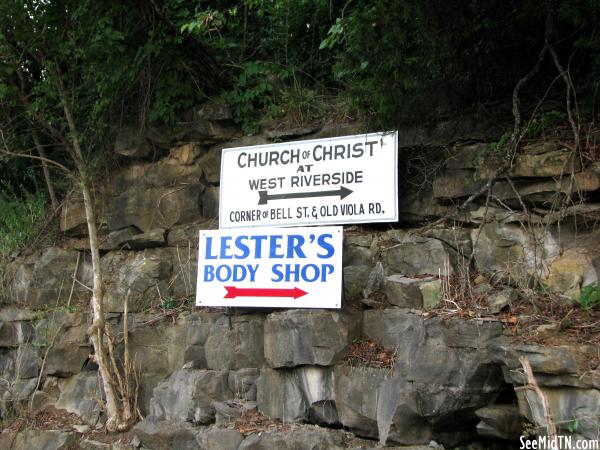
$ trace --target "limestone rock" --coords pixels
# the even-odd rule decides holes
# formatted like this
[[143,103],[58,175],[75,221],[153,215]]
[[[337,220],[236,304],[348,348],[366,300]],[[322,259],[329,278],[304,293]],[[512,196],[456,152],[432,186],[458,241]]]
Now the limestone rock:
[[14,405],[28,400],[35,390],[37,383],[37,378],[25,379],[21,379],[17,378],[10,381],[6,380],[0,388],[0,416],[5,416],[8,411],[14,411]]
[[[404,308],[420,309],[423,305],[423,299],[419,284],[424,280],[419,278],[410,278],[397,274],[386,277],[385,285],[385,291],[387,299],[390,304]],[[429,277],[425,280],[433,280],[433,277]]]
[[476,169],[481,162],[490,151],[491,149],[489,143],[476,143],[474,144],[469,144],[465,145],[457,144],[450,150],[450,154],[446,163],[446,168],[451,170],[464,169]]
[[392,244],[383,249],[384,253],[386,269],[388,273],[401,273],[407,275],[439,275],[446,276],[455,273],[456,257],[456,253],[451,247],[439,240],[431,238],[421,237],[411,237],[394,230],[396,233],[390,233],[390,237],[394,239]]
[[422,295],[424,309],[429,310],[434,309],[439,306],[443,298],[442,285],[440,278],[434,280],[426,281],[420,284],[419,288]]
[[560,247],[558,240],[547,230],[540,227],[535,229],[536,239],[517,224],[490,223],[483,226],[480,234],[474,229],[473,234],[474,257],[476,268],[483,273],[496,273],[517,282],[527,285],[529,279],[534,273],[543,278],[547,276],[549,263],[554,260],[559,253]]
[[244,438],[237,430],[221,429],[215,428],[215,429],[204,431],[197,435],[197,439],[198,443],[203,450],[237,450]]
[[487,312],[494,314],[499,313],[502,309],[516,301],[518,297],[518,293],[515,289],[511,288],[506,288],[498,292],[493,293],[489,295],[485,298],[485,302],[487,306]]
[[548,140],[544,139],[543,141],[530,143],[523,146],[522,151],[524,153],[533,155],[537,155],[559,150],[561,149],[560,143],[556,141]]
[[566,149],[562,149],[539,154],[525,153],[517,155],[510,173],[511,176],[520,177],[550,177],[559,176],[576,172],[580,170],[580,163],[574,152]]
[[209,334],[212,317],[196,313],[179,319],[176,323],[160,322],[152,327],[146,326],[147,322],[156,318],[152,315],[144,314],[131,314],[130,335],[129,339],[130,353],[138,361],[143,361],[144,369],[141,374],[142,379],[140,395],[140,404],[143,415],[148,413],[154,387],[186,363],[191,363],[191,368],[196,369],[207,368],[204,344]]
[[219,214],[219,207],[220,191],[219,187],[212,186],[208,186],[205,190],[202,195],[202,216],[209,219],[214,219],[218,218]]
[[6,305],[0,308],[0,322],[32,321],[38,318],[38,313],[35,311],[29,309],[25,309],[15,306]]
[[82,370],[88,359],[91,352],[91,346],[74,346],[71,344],[63,344],[52,347],[49,352],[44,369],[44,375],[52,375],[60,377],[67,377],[78,373]]
[[[89,292],[82,286],[91,284],[88,278],[87,263],[77,251],[64,250],[57,247],[51,247],[44,250],[41,255],[32,256],[16,262],[14,276],[11,286],[12,298],[14,302],[24,305],[32,309],[40,309],[65,305],[71,297],[71,304],[89,300]],[[73,281],[74,274],[79,283]],[[71,295],[71,286],[73,286],[73,292]]]
[[459,255],[462,255],[468,258],[470,256],[472,249],[471,233],[469,229],[456,226],[455,227],[445,228],[434,228],[426,232],[423,236],[431,237],[443,242],[447,245],[456,250]]
[[63,409],[71,413],[74,413],[87,423],[93,426],[97,424],[101,411],[97,399],[102,399],[102,394],[101,389],[98,385],[98,373],[94,371],[84,371],[68,379],[59,381],[60,396],[55,406],[58,409]]
[[485,436],[494,437],[507,440],[516,441],[522,433],[522,420],[517,406],[509,404],[498,404],[484,407],[479,409],[475,412],[477,416],[481,421],[477,426],[477,431],[480,435]]
[[171,165],[188,165],[193,164],[196,159],[202,154],[202,150],[197,144],[193,143],[188,143],[171,149],[168,157],[165,162]]
[[202,217],[201,195],[204,187],[198,183],[175,187],[153,187],[149,188],[135,187],[124,192],[114,199],[108,210],[108,225],[110,230],[117,230],[133,225],[144,232],[157,228],[168,228],[174,225],[193,221]]
[[358,122],[350,123],[334,123],[328,123],[322,126],[323,127],[310,138],[313,139],[328,138],[333,137],[355,135],[360,134],[361,130],[361,126]]
[[[527,357],[535,375],[542,373],[552,375],[571,374],[578,374],[579,371],[576,359],[574,355],[581,352],[580,348],[571,349],[567,346],[557,347],[548,347],[532,344],[523,344],[513,345],[499,341],[493,353],[493,360],[500,362],[508,368],[513,370],[521,368],[520,358]],[[519,376],[518,378],[511,380],[516,383],[524,382],[523,378]]]
[[8,322],[0,321],[0,347],[16,347],[22,344],[30,342],[34,334],[34,329],[30,322],[26,321],[13,321]]
[[[398,199],[398,207],[401,223],[406,224],[413,224],[418,227],[425,221],[455,214],[455,207],[444,203],[439,199],[434,198],[432,188],[425,186],[423,190],[415,191],[409,190]],[[464,208],[464,213],[456,215],[457,222],[471,222],[469,212],[477,207],[472,204]]]
[[343,267],[343,297],[345,301],[351,301],[363,298],[363,291],[367,285],[370,273],[372,269],[372,265],[351,265]]
[[0,448],[15,450],[28,450],[32,449],[55,450],[67,450],[72,448],[76,443],[76,438],[75,433],[64,431],[36,430],[22,430],[17,433],[10,432],[0,433]]
[[207,102],[193,109],[193,113],[195,117],[199,120],[207,120],[219,122],[227,122],[233,120],[233,116],[231,108],[228,104],[216,102]]
[[441,281],[433,277],[415,278],[411,278],[396,274],[386,278],[385,287],[385,291],[387,299],[390,304],[403,308],[422,309],[420,308],[431,309],[437,308],[442,299],[442,290]]
[[127,249],[136,250],[142,250],[146,248],[151,248],[162,247],[166,245],[166,229],[162,228],[155,228],[144,233],[140,233],[130,237],[120,242],[120,246]]
[[65,201],[61,209],[60,216],[60,231],[70,236],[77,236],[75,237],[87,236],[87,225],[85,209],[83,199],[68,198]]
[[473,172],[464,170],[457,170],[453,171],[450,171],[436,177],[433,182],[433,194],[434,198],[457,198],[469,196],[477,192],[485,185],[485,181],[476,179]]
[[352,368],[344,366],[336,366],[334,374],[335,386],[335,398],[339,418],[342,424],[358,434],[371,437],[377,437],[378,433],[377,424],[377,400],[379,396],[379,391],[386,375],[386,369],[362,368]]
[[[600,391],[596,389],[583,389],[567,387],[555,388],[549,388],[541,387],[542,391],[548,400],[559,435],[568,435],[573,433],[569,430],[569,426],[575,428],[575,434],[584,439],[597,439],[598,433],[598,418],[600,414]],[[545,434],[546,423],[544,406],[541,399],[534,390],[530,389],[517,391],[520,413],[542,430],[539,434]]]
[[[387,378],[381,377],[381,385],[378,397],[380,401],[375,424],[371,423],[370,427],[378,429],[380,439],[407,444],[427,443],[430,438],[441,440],[444,444],[455,445],[457,437],[463,433],[466,439],[472,431],[469,427],[456,427],[457,423],[468,423],[474,419],[473,411],[490,403],[499,393],[503,385],[502,373],[499,366],[492,362],[492,354],[495,350],[494,344],[501,334],[501,325],[497,323],[456,320],[426,319],[422,316],[401,309],[364,311],[363,331],[366,336],[380,342],[386,347],[396,349],[396,362],[392,374]],[[339,396],[336,389],[336,401],[342,422],[345,423]],[[455,430],[445,428],[449,422],[455,423]]]
[[373,264],[374,248],[374,233],[359,233],[345,232],[343,248],[343,266],[362,265],[369,266]]
[[168,230],[167,237],[167,244],[171,247],[179,247],[185,249],[184,252],[185,259],[189,257],[197,261],[197,251],[188,251],[188,249],[196,249],[198,245],[198,234],[199,230],[208,229],[213,229],[216,225],[212,219],[193,222],[189,224],[175,225]]
[[118,131],[115,143],[114,152],[117,154],[129,157],[141,158],[149,156],[152,154],[153,150],[152,146],[146,137],[144,131],[138,128],[130,126],[123,126]]
[[169,450],[173,449],[190,450],[196,450],[198,447],[197,437],[199,432],[189,424],[181,421],[172,421],[159,420],[150,416],[141,421],[133,428],[133,432],[140,442],[144,449],[159,450]]
[[40,349],[29,342],[16,348],[6,349],[0,350],[0,360],[3,360],[0,364],[0,377],[5,380],[26,379],[37,377],[39,372],[39,365],[41,361],[40,354]]
[[232,369],[229,373],[228,378],[228,386],[236,399],[241,399],[251,401],[256,401],[257,395],[257,381],[261,371],[257,368],[245,368],[236,371]]
[[92,350],[86,333],[87,329],[87,315],[81,312],[73,313],[68,313],[57,311],[49,311],[35,324],[36,343],[43,347],[48,347],[56,335],[54,343],[48,352],[44,368],[44,374],[66,377],[79,373],[83,368]]
[[[548,181],[523,185],[518,189],[519,193],[522,197],[531,197],[536,194],[554,194],[560,193],[569,195],[578,192],[583,192],[594,191],[600,188],[600,176],[593,172],[586,171],[577,173],[571,176],[567,175],[558,180]],[[549,199],[552,195],[547,195]]]
[[198,164],[202,167],[205,179],[209,184],[215,185],[219,183],[220,179],[221,157],[221,153],[223,149],[230,146],[218,145],[213,147],[205,154],[198,160]]
[[107,312],[121,312],[126,298],[128,298],[129,311],[136,312],[149,307],[152,303],[157,304],[165,297],[169,296],[169,283],[172,267],[172,259],[170,251],[158,249],[147,249],[142,252],[115,251],[108,254],[101,259],[102,268],[104,272],[106,282],[105,303]]
[[266,319],[264,333],[264,353],[267,364],[272,368],[291,367],[305,365],[315,365],[326,366],[335,364],[343,354],[356,334],[357,324],[356,318],[345,313],[333,311],[316,310],[312,311],[300,310],[290,310],[271,314]]
[[313,417],[315,417],[314,410],[325,402],[330,401],[327,411],[332,415],[325,417],[320,417],[325,421],[333,422],[336,418],[331,407],[331,402],[334,398],[331,369],[312,366],[306,366],[293,369],[282,369],[276,370],[267,368],[263,368],[257,383],[257,401],[259,411],[270,417],[290,421],[308,419],[313,408]]
[[193,111],[188,121],[180,122],[174,131],[174,140],[181,142],[199,142],[205,144],[228,141],[232,140],[241,134],[239,128],[231,124],[229,120],[214,120],[201,118],[202,114],[195,114]]
[[175,372],[165,381],[161,383],[155,388],[149,411],[153,417],[160,420],[190,422],[197,424],[205,424],[213,422],[215,417],[215,409],[212,402],[226,400],[232,396],[227,384],[228,371],[222,371],[182,369]]
[[600,237],[600,232],[595,230],[588,232],[562,229],[560,245],[562,250],[550,264],[547,278],[543,280],[544,285],[552,291],[564,294],[574,299],[578,298],[581,287],[600,281]]
[[387,348],[393,348],[401,344],[400,340],[404,334],[411,335],[416,333],[424,327],[423,322],[423,317],[416,314],[410,314],[400,309],[388,309],[381,311],[375,310],[371,311],[369,310],[363,312],[363,333],[370,338],[380,343]]
[[483,117],[479,112],[468,116],[453,117],[443,120],[436,121],[434,124],[420,124],[404,126],[399,128],[398,139],[399,147],[432,146],[446,146],[454,142],[469,141],[492,142],[497,141],[507,128],[508,124],[499,121],[495,118],[489,117]]
[[110,232],[108,236],[108,242],[112,250],[113,249],[117,249],[124,243],[128,240],[141,233],[141,232],[137,227],[133,226],[128,227]]
[[300,430],[288,432],[274,432],[249,435],[239,446],[238,450],[287,450],[304,449],[308,450],[329,449],[337,449],[345,447],[344,442],[343,433],[338,431],[312,429],[308,430]]
[[[181,159],[175,159],[174,154],[148,166],[142,182],[138,180],[133,180],[136,185],[145,185],[151,187],[163,187],[180,188],[187,184],[195,185],[196,189],[202,189],[200,183],[204,174],[203,167],[196,161],[189,163]],[[188,156],[188,158],[196,158],[196,156]],[[177,155],[181,158],[185,157],[182,155]],[[205,152],[198,152],[199,155]]]
[[169,188],[172,190],[183,187],[184,185],[201,183],[204,173],[203,167],[196,159],[193,163],[188,163],[190,158],[194,158],[197,156],[185,156],[177,153],[166,157],[154,163],[146,162],[137,163],[126,166],[119,172],[113,183],[113,189],[120,193],[130,191],[135,189],[140,190],[154,188]]
[[215,409],[215,425],[220,426],[227,425],[243,416],[257,410],[256,409],[256,402],[252,402],[236,400],[230,400],[232,401],[220,402],[213,402],[212,404]]
[[301,128],[296,128],[277,130],[267,130],[265,133],[266,137],[274,141],[283,141],[308,135],[318,130],[315,128],[299,127]]
[[263,327],[264,319],[260,316],[248,316],[235,316],[231,321],[231,329],[229,325],[229,318],[224,316],[220,317],[211,324],[210,333],[205,343],[205,352],[208,367],[215,369],[230,369],[257,368],[263,366],[263,340]]

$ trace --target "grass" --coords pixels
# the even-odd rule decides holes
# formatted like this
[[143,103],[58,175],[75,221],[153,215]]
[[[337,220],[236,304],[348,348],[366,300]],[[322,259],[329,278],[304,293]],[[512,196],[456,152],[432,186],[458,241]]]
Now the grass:
[[0,191],[0,255],[8,255],[24,246],[34,235],[46,216],[47,210],[47,201],[45,193],[41,192],[31,193],[26,192],[22,198],[18,196],[13,192],[9,190]]
[[586,310],[590,310],[600,306],[600,286],[597,282],[589,285],[582,287],[580,296],[578,300],[577,300],[582,309]]

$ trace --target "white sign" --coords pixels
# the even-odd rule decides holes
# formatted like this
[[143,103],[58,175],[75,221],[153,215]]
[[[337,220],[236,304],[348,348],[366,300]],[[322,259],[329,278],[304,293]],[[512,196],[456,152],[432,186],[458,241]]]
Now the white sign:
[[398,221],[397,132],[388,132],[256,146],[224,149],[222,153],[220,187],[220,228],[338,224]]
[[318,308],[341,308],[343,227],[310,227],[305,228],[278,228],[219,230],[200,231],[196,306]]

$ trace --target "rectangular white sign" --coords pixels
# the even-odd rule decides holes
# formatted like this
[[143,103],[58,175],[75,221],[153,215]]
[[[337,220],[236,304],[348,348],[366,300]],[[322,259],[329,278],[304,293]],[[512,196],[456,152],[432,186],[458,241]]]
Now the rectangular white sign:
[[302,228],[274,228],[222,230],[200,230],[196,306],[317,308],[341,308],[343,227],[306,227]]
[[255,146],[223,149],[221,164],[219,224],[220,229],[244,227],[341,224],[398,221],[398,195],[397,132],[387,132]]

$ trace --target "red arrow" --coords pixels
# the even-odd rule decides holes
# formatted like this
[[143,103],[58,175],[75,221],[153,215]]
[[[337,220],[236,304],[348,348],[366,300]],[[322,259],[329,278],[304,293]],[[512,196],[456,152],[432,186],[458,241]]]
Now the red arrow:
[[296,299],[309,293],[297,287],[290,289],[266,288],[240,288],[233,286],[225,286],[227,293],[223,298],[250,297],[292,297]]

